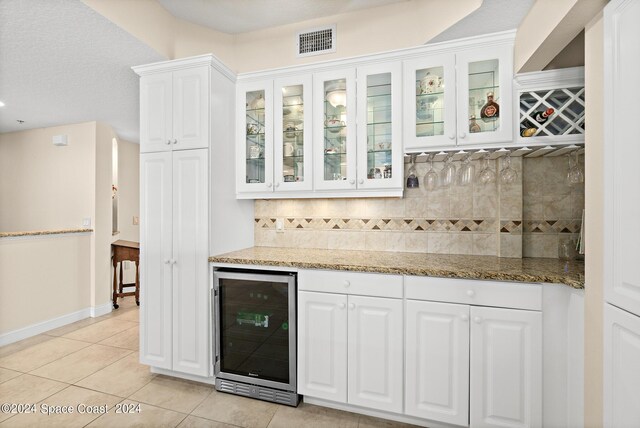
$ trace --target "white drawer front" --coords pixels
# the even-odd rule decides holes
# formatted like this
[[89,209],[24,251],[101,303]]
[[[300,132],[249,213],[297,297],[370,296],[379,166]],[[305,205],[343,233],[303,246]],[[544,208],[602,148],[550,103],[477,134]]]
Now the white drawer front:
[[540,284],[527,284],[508,282],[456,279],[414,276],[405,276],[406,294],[406,299],[424,300],[475,305],[536,310],[541,310],[542,289]]
[[314,270],[300,270],[298,273],[298,289],[301,290],[332,293],[337,293],[370,296],[397,298],[403,298],[403,277],[400,275],[395,275],[371,273],[361,273],[338,271]]

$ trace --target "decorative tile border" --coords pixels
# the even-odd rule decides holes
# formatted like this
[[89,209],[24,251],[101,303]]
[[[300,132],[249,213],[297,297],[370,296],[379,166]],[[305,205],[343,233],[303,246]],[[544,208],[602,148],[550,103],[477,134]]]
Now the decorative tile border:
[[524,233],[544,233],[548,234],[567,233],[580,233],[581,220],[573,219],[561,219],[559,220],[524,220]]
[[[387,231],[400,231],[409,232],[413,231],[440,232],[497,232],[497,219],[442,219],[408,218],[320,218],[307,217],[303,218],[284,218],[285,229],[333,230]],[[275,229],[276,217],[265,217],[263,218],[255,218],[255,227],[262,229]]]
[[500,233],[513,234],[522,234],[522,220],[500,220]]

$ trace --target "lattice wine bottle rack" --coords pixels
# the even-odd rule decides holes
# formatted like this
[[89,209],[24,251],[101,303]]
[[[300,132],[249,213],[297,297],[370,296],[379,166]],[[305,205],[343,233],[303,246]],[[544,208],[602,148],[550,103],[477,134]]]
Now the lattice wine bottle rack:
[[[577,87],[537,90],[527,90],[519,92],[519,125],[528,122],[538,128],[537,132],[531,137],[520,137],[521,142],[532,141],[555,140],[559,137],[568,138],[582,138],[585,131],[585,87]],[[556,111],[545,123],[539,124],[534,118],[536,112],[543,111],[551,107]]]

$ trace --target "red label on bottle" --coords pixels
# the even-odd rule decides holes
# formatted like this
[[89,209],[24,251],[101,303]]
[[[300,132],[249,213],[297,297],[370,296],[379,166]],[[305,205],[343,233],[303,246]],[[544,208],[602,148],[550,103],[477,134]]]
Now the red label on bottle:
[[497,110],[495,106],[491,105],[490,105],[485,108],[484,113],[486,117],[492,117],[496,114]]

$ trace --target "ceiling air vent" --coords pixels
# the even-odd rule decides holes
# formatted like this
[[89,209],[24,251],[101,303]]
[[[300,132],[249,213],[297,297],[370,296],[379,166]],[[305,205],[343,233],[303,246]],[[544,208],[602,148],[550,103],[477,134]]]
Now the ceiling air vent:
[[336,50],[336,25],[326,27],[318,28],[297,33],[297,57],[303,57],[335,52]]

